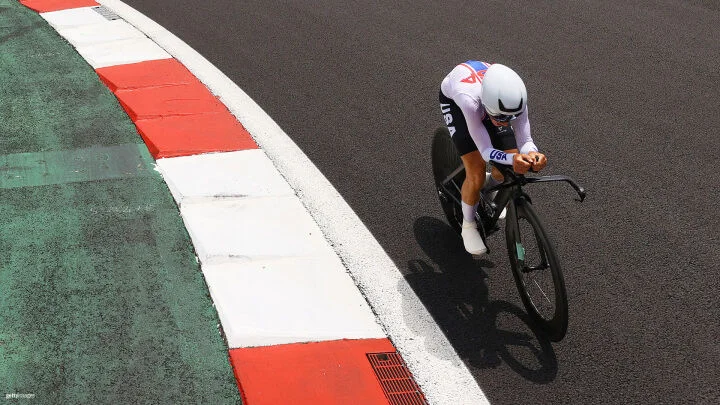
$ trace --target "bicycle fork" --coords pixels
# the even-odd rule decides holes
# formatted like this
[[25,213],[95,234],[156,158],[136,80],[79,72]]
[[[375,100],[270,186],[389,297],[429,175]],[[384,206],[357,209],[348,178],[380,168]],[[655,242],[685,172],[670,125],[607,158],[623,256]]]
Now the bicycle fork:
[[[518,216],[517,207],[530,203],[524,195],[514,197],[512,203],[508,205],[508,211],[506,217],[506,238],[508,251],[512,253],[514,258],[517,262],[519,267],[523,273],[531,273],[535,271],[548,269],[549,265],[546,254],[539,240],[537,235],[533,232],[534,241],[524,241],[522,237]],[[534,242],[537,247],[538,253],[540,257],[540,263],[535,266],[530,266],[526,265],[526,244]]]

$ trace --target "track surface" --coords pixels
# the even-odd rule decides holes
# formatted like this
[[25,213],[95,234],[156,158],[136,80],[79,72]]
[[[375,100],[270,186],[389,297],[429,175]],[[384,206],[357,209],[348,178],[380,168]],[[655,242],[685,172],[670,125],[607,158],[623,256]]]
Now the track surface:
[[[474,4],[458,1],[317,2],[256,0],[174,1],[127,0],[129,4],[162,24],[204,55],[254,98],[304,150],[356,211],[404,273],[493,403],[675,403],[685,401],[716,404],[720,399],[720,347],[716,344],[720,331],[718,253],[720,221],[716,201],[720,182],[715,178],[720,81],[720,7],[715,0],[673,1],[540,2],[486,1]],[[477,262],[463,254],[461,242],[444,221],[432,185],[429,152],[432,130],[441,123],[436,97],[441,78],[457,63],[471,58],[503,63],[516,69],[527,82],[534,139],[551,160],[546,172],[570,174],[588,188],[590,198],[583,204],[574,203],[570,187],[538,184],[530,191],[555,241],[564,267],[570,302],[571,329],[563,342],[553,345],[532,333],[511,279],[500,235],[490,241],[491,255]]]

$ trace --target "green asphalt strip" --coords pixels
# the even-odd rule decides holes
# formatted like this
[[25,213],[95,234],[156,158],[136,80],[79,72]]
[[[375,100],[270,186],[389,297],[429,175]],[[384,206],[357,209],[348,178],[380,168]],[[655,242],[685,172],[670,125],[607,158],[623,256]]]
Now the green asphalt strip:
[[13,0],[0,0],[0,396],[11,402],[62,404],[189,403],[232,404],[241,402],[225,344],[218,330],[219,321],[176,204],[135,128],[114,97],[91,68],[41,17]]

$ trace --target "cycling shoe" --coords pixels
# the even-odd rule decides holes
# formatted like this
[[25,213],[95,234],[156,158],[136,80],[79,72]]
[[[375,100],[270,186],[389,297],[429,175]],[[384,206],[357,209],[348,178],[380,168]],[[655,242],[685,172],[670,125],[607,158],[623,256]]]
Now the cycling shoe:
[[461,234],[463,241],[464,246],[467,252],[473,255],[481,255],[487,252],[487,249],[478,230],[475,222],[463,221],[462,229]]

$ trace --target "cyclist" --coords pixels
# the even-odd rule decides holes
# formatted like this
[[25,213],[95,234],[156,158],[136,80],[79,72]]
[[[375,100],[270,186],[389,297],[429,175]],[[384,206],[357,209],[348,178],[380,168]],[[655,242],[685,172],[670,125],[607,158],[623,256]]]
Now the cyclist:
[[456,66],[442,81],[439,99],[444,120],[465,167],[466,175],[461,191],[463,221],[461,234],[465,248],[470,254],[481,255],[487,251],[476,225],[475,214],[481,191],[499,183],[503,180],[501,173],[494,167],[486,183],[486,162],[495,162],[512,166],[515,172],[524,174],[531,168],[537,172],[546,166],[547,160],[532,141],[528,115],[526,86],[517,73],[503,65],[471,60]]

